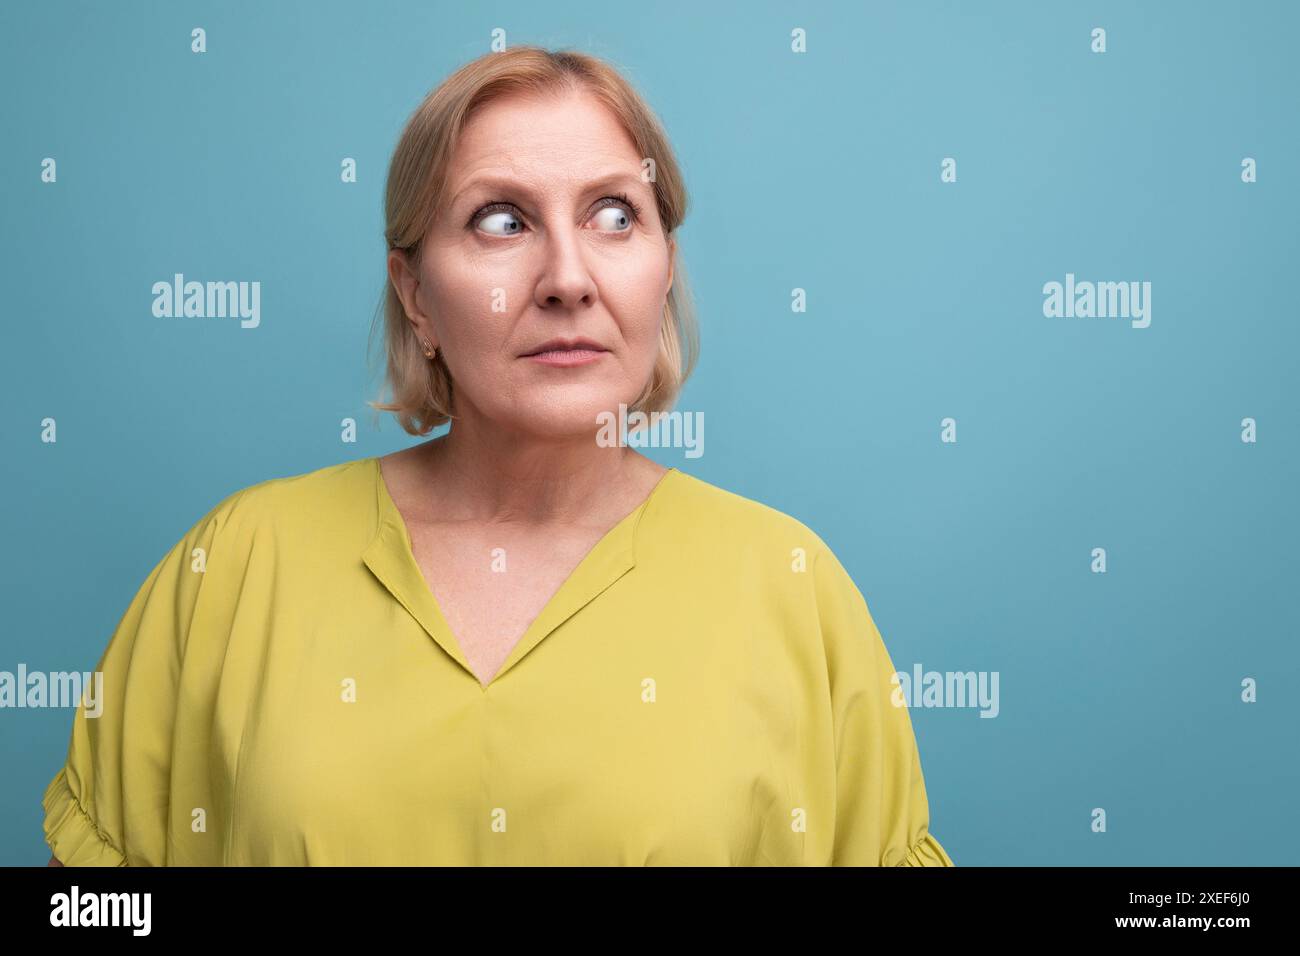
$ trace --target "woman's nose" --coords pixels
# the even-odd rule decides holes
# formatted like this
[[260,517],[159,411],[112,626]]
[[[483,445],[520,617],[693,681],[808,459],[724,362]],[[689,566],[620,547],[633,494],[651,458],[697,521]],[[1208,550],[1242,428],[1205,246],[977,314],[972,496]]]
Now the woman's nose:
[[536,287],[536,300],[539,307],[552,309],[559,308],[568,309],[595,304],[596,286],[581,238],[577,229],[570,224],[566,227],[549,229],[543,237],[542,272]]

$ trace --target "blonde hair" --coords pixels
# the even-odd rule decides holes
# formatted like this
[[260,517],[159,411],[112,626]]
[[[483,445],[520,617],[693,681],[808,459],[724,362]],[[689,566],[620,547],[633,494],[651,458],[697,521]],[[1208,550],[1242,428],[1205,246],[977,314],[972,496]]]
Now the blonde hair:
[[[447,183],[447,168],[463,129],[478,109],[494,98],[511,93],[591,92],[622,122],[643,159],[653,160],[651,181],[659,217],[667,237],[671,237],[685,216],[688,200],[680,170],[661,124],[644,100],[613,66],[591,55],[567,50],[552,51],[536,46],[518,46],[505,51],[486,54],[461,67],[428,94],[409,119],[391,158],[385,192],[385,236],[389,250],[402,250],[414,268],[420,261],[421,243],[438,213]],[[421,436],[453,418],[453,383],[440,351],[428,359],[392,282],[388,281],[371,330],[371,341],[382,314],[385,331],[387,362],[386,378],[393,400],[367,403],[374,409],[394,412],[404,431]],[[696,362],[699,348],[695,308],[675,244],[673,283],[666,300],[656,361],[649,382],[628,410],[650,413],[670,410]]]

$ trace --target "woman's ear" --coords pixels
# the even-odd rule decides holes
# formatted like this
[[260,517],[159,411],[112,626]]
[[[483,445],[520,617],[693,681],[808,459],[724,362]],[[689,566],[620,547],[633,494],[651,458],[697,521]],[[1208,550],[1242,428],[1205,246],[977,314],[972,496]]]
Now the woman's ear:
[[411,264],[406,253],[402,250],[395,249],[389,251],[387,263],[389,277],[409,319],[418,325],[425,317],[420,311],[418,300],[419,278]]

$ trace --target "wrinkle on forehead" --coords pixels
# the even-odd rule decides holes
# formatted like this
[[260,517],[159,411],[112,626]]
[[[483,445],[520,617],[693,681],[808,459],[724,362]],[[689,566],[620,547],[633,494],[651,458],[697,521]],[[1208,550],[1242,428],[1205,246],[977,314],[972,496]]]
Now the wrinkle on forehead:
[[[464,185],[479,175],[502,175],[535,190],[553,191],[559,184],[569,184],[574,191],[615,168],[627,167],[630,174],[639,176],[642,162],[631,136],[606,105],[588,92],[563,95],[512,94],[489,103],[466,126],[449,167],[449,180],[454,196],[464,189]],[[559,126],[554,122],[562,113],[568,121]]]

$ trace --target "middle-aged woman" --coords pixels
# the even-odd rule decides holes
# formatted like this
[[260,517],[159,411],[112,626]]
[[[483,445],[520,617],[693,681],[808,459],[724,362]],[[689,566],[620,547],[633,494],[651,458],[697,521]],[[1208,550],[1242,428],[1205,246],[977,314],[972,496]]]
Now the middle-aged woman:
[[919,756],[906,708],[893,705],[892,664],[861,594],[825,542],[797,519],[650,460],[625,442],[600,440],[602,413],[670,410],[695,358],[695,327],[673,236],[687,205],[680,172],[659,122],[614,68],[588,55],[522,47],[476,59],[447,78],[416,110],[395,149],[387,184],[388,291],[385,310],[390,410],[416,436],[450,420],[447,434],[392,455],[359,459],[246,487],[218,503],[157,564],[124,614],[102,658],[104,715],[76,714],[67,761],[45,790],[45,834],[64,865],[436,864],[953,865],[932,834]]

